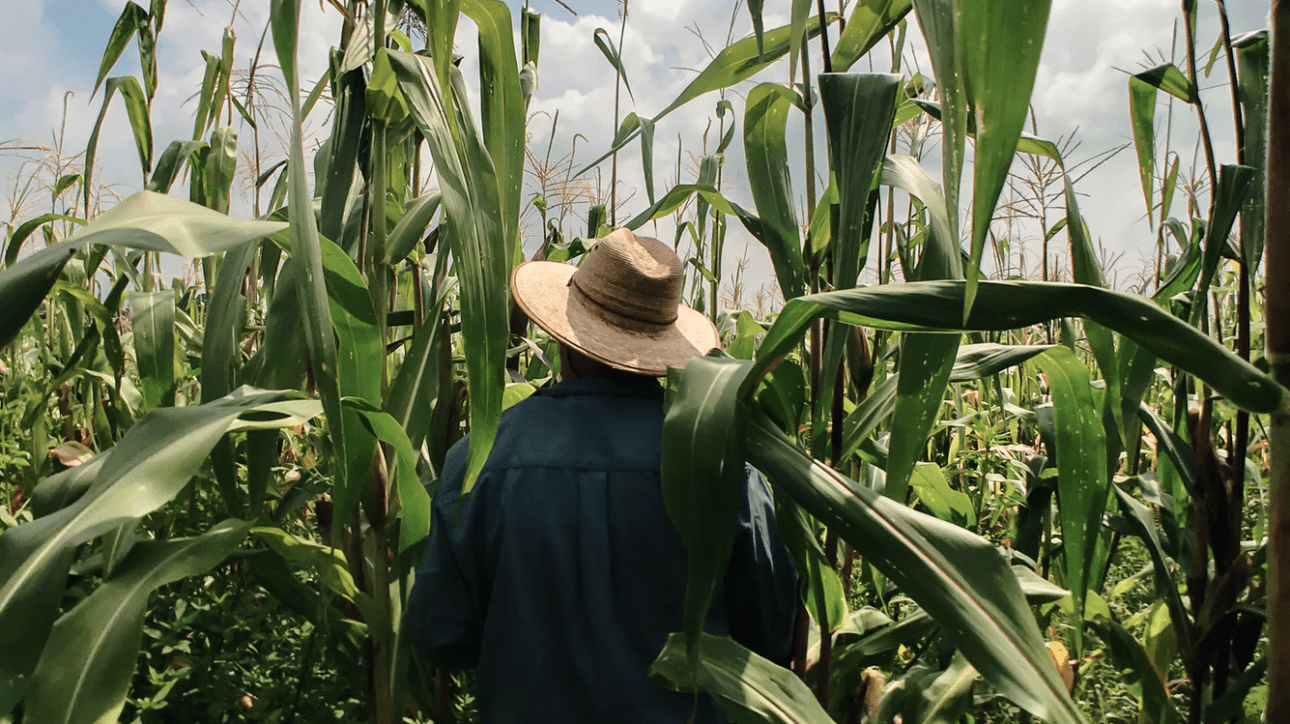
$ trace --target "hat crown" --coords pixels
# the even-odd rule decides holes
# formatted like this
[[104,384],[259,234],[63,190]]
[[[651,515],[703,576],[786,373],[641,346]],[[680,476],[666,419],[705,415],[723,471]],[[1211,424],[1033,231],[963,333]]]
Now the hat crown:
[[681,298],[683,265],[675,253],[666,245],[655,239],[637,236],[627,229],[621,228],[613,231],[593,245],[581,267],[571,276],[570,283],[585,298],[621,318],[650,325],[670,326],[677,318]]

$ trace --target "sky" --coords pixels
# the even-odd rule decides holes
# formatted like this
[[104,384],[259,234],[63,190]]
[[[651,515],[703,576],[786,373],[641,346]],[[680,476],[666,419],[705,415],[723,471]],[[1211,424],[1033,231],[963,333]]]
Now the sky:
[[[37,179],[60,172],[48,162],[61,139],[63,171],[83,152],[103,98],[91,95],[103,49],[126,0],[0,0],[15,41],[0,48],[0,221],[15,223],[51,209],[51,200]],[[1038,136],[1053,139],[1073,137],[1079,145],[1067,158],[1073,165],[1131,142],[1126,75],[1168,59],[1181,3],[1174,0],[1054,0],[1032,101]],[[592,39],[599,27],[618,40],[619,4],[611,0],[532,0],[532,7],[543,14],[538,88],[529,111],[530,151],[556,178],[546,184],[552,202],[557,180],[608,150],[614,128],[614,75]],[[622,111],[651,117],[667,105],[723,45],[752,31],[747,9],[729,1],[630,0],[622,56],[633,94],[622,93]],[[153,114],[155,155],[171,141],[190,138],[204,66],[201,50],[218,53],[225,28],[233,24],[237,68],[248,68],[268,18],[268,0],[230,0],[170,0],[158,47],[161,74]],[[1079,182],[1080,203],[1095,240],[1113,259],[1116,285],[1131,287],[1139,270],[1154,263],[1154,233],[1146,221],[1136,159],[1130,147],[1106,160]],[[699,157],[715,150],[722,125],[715,112],[720,96],[710,93],[665,118],[656,129],[655,184],[660,195],[677,180],[677,143],[681,146],[681,181],[693,182]],[[142,177],[124,109],[117,101],[108,112],[100,142],[98,175],[115,195],[125,196],[141,187]],[[339,40],[340,17],[328,2],[304,1],[299,71],[310,85],[324,71],[328,49]],[[724,94],[735,111],[723,120],[737,124],[722,175],[723,190],[734,201],[753,207],[743,171],[742,132],[743,97],[756,82],[786,80],[788,63],[782,61]],[[1219,164],[1236,162],[1225,65],[1221,59],[1201,84]],[[746,259],[744,305],[773,277],[766,252],[734,221],[724,257],[723,283],[728,287],[740,259]],[[619,154],[619,222],[647,207],[638,144]],[[992,274],[1037,274],[1040,253],[1037,228],[1023,224],[1012,229],[1012,250],[1025,250],[1004,269],[988,262]],[[1196,150],[1195,122],[1186,109],[1174,104],[1171,147],[1180,153],[1184,172],[1205,167]],[[1233,35],[1266,27],[1268,0],[1229,1]],[[789,129],[790,158],[799,207],[805,207],[803,127],[795,113]],[[463,19],[456,40],[469,86],[477,89],[473,27]],[[1219,32],[1213,3],[1202,2],[1197,46],[1203,64]],[[608,199],[609,163],[579,178],[571,193]],[[912,14],[904,70],[932,73]],[[764,12],[767,29],[788,23],[789,0],[767,0]],[[250,216],[248,157],[235,193],[234,215]],[[328,122],[325,108],[311,116],[305,132],[315,143],[325,135]],[[876,52],[851,70],[889,72],[887,52]],[[137,51],[132,43],[111,75],[138,74]],[[260,129],[269,162],[281,155],[272,127]],[[536,211],[526,211],[526,248],[539,244]],[[822,113],[816,113],[815,146],[821,168],[826,150]],[[675,236],[670,221],[642,229],[670,242]],[[566,227],[583,229],[584,204],[571,208]],[[935,150],[922,160],[932,178],[940,180],[939,157]],[[536,167],[530,167],[525,200],[541,190]],[[253,137],[249,128],[239,127],[241,150],[249,155]],[[1163,100],[1156,115],[1161,136],[1169,114]],[[270,39],[264,47],[265,58],[274,63]],[[1052,250],[1058,256],[1064,249],[1064,233]],[[523,3],[507,0],[516,16]],[[1172,213],[1186,214],[1180,199]]]

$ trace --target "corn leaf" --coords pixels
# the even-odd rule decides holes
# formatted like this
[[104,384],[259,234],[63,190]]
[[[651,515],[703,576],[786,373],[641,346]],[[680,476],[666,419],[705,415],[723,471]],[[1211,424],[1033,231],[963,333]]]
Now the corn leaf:
[[[696,98],[709,92],[729,87],[748,79],[790,52],[791,26],[784,26],[763,33],[763,52],[759,53],[757,39],[752,36],[746,37],[724,48],[672,102],[652,119],[654,123]],[[640,133],[640,129],[617,141],[608,151],[576,173],[575,178],[593,168],[631,141]],[[809,40],[819,33],[818,19],[812,18],[807,21],[806,33]],[[830,23],[837,16],[829,13],[826,18]]]
[[148,19],[148,12],[131,0],[123,9],[110,35],[107,47],[101,60],[97,77],[91,98],[96,94],[107,75],[125,50],[137,29],[142,24],[146,24]]
[[215,254],[282,229],[281,223],[237,220],[179,199],[149,191],[141,191],[125,199],[93,220],[71,238],[45,248],[0,272],[0,303],[7,312],[0,320],[0,348],[15,337],[55,283],[63,266],[74,254],[94,243],[153,251],[163,251],[194,258]]
[[1172,724],[1181,720],[1172,702],[1164,681],[1160,677],[1141,643],[1117,621],[1093,621],[1090,626],[1106,644],[1113,660],[1124,676],[1127,684],[1141,689],[1141,696],[1143,720],[1155,724]]
[[[303,116],[299,101],[299,79],[296,73],[295,57],[299,26],[299,0],[273,0],[271,19],[275,48],[288,87],[293,114],[291,145],[287,172],[289,181],[288,200],[291,257],[298,263],[299,278],[296,285],[301,323],[312,366],[313,377],[329,423],[328,430],[336,459],[349,462],[339,381],[337,348],[333,332],[333,323],[324,276],[323,254],[307,176],[303,146]],[[354,483],[347,479],[346,466],[337,466],[336,487],[343,490]]]
[[152,293],[133,292],[129,298],[129,308],[133,331],[136,360],[143,387],[145,404],[150,408],[173,405],[176,385],[175,354],[175,322],[176,302],[174,290],[166,290]]
[[1128,85],[1129,89],[1130,114],[1135,148],[1138,160],[1144,199],[1146,203],[1148,223],[1151,224],[1154,207],[1153,199],[1154,181],[1154,126],[1157,89],[1138,77],[1130,77]]
[[834,72],[845,72],[887,35],[907,16],[913,6],[912,0],[860,0],[854,6],[843,30],[839,35],[831,56],[831,65]]
[[[869,197],[875,174],[885,158],[898,94],[903,84],[897,75],[832,73],[819,75],[820,100],[826,117],[832,170],[837,183],[839,200],[836,238],[833,243],[834,273],[833,286],[837,289],[853,288],[867,259],[870,234],[865,224]],[[833,373],[826,365],[825,376]]]
[[799,97],[794,92],[780,84],[764,83],[754,87],[749,93],[745,107],[744,124],[744,147],[750,188],[756,209],[767,233],[775,235],[775,242],[766,246],[779,252],[770,254],[777,280],[786,298],[792,298],[804,294],[806,271],[801,252],[799,225],[792,193],[792,184],[787,152],[786,129],[789,110]]
[[[10,711],[30,683],[29,677],[47,641],[76,545],[151,513],[174,498],[193,478],[217,441],[228,431],[271,428],[298,424],[319,413],[315,402],[291,399],[288,393],[255,391],[244,388],[230,396],[203,406],[160,408],[141,418],[115,447],[95,458],[104,460],[88,490],[67,507],[0,535],[0,625],[0,641],[7,653],[0,661],[0,710]],[[262,413],[256,422],[238,420],[248,413]]]
[[979,288],[981,310],[975,309],[965,322],[951,310],[963,300],[966,284],[961,281],[923,281],[810,295],[788,301],[758,351],[754,370],[744,385],[754,386],[774,358],[785,354],[799,342],[811,320],[823,317],[842,320],[847,323],[901,331],[997,331],[1020,328],[1054,319],[1078,316],[1088,318],[1128,337],[1165,362],[1199,378],[1239,407],[1254,412],[1272,412],[1284,405],[1284,391],[1273,379],[1190,325],[1142,297],[1083,285],[1033,282],[982,282]]
[[423,195],[409,202],[403,215],[399,219],[387,240],[387,256],[385,263],[396,264],[406,258],[421,241],[441,203],[442,195],[436,190]]
[[1051,0],[1033,0],[1012,4],[1002,4],[988,0],[961,0],[957,4],[958,29],[976,129],[971,255],[966,271],[967,279],[964,313],[965,319],[975,298],[986,238],[998,199],[1008,174],[1026,118],[1047,26]]
[[672,634],[650,670],[650,677],[675,691],[690,692],[702,691],[712,695],[734,721],[761,721],[785,724],[827,724],[833,721],[820,706],[811,690],[794,674],[743,647],[730,638],[701,632],[698,643],[699,669],[692,671],[687,660],[687,645],[683,634]]
[[[511,13],[506,3],[499,0],[462,0],[462,11],[475,22],[479,29],[480,95],[481,126],[483,143],[494,170],[499,195],[501,227],[508,261],[519,249],[519,219],[524,172],[525,134],[525,104],[520,86],[519,69],[515,51]],[[462,95],[459,107],[464,109],[465,99]]]
[[1265,199],[1266,193],[1265,182],[1268,129],[1268,110],[1270,47],[1266,30],[1248,34],[1233,41],[1238,63],[1240,99],[1244,113],[1244,163],[1254,169],[1255,177],[1241,212],[1241,241],[1248,270],[1257,269],[1261,261],[1266,237]]
[[745,477],[744,460],[744,406],[735,394],[752,363],[723,356],[693,357],[683,370],[669,371],[669,398],[664,421],[661,472],[665,506],[688,551],[688,574],[683,614],[686,647],[693,676],[699,674],[700,634],[732,551]]
[[[1087,370],[1070,349],[1058,346],[1035,358],[1035,362],[1046,375],[1054,406],[1057,456],[1059,509],[1067,578],[1077,620],[1084,620],[1085,593],[1091,586],[1091,570],[1108,493],[1107,437],[1092,396]],[[1077,626],[1073,632],[1075,656],[1083,655],[1082,629]]]
[[[470,393],[471,442],[462,494],[469,492],[492,446],[500,419],[504,364],[508,337],[508,278],[512,248],[500,242],[516,232],[505,227],[509,212],[503,209],[495,167],[468,114],[459,71],[452,70],[454,102],[448,103],[422,57],[392,51],[390,59],[413,116],[434,157],[445,210],[451,225],[448,239],[455,262],[462,300],[462,331]],[[456,138],[450,124],[455,124],[461,134]]]
[[789,495],[852,546],[927,611],[982,676],[1014,702],[1038,716],[1054,722],[1079,722],[1084,720],[1053,667],[1016,578],[1005,560],[989,542],[956,526],[916,512],[851,481],[803,453],[765,415],[754,413],[749,422],[748,460],[769,476],[777,491]]
[[123,708],[143,637],[144,619],[149,598],[156,589],[186,577],[203,574],[221,562],[243,539],[252,524],[236,520],[225,520],[198,537],[143,542],[135,546],[117,573],[55,623],[32,679],[33,683],[25,699],[24,722],[81,722],[116,721]]

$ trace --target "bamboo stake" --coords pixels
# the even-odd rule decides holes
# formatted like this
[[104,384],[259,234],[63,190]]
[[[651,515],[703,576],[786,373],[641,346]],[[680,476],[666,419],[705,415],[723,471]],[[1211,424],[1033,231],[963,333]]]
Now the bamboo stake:
[[[1290,191],[1290,118],[1290,0],[1273,0],[1270,19],[1272,40],[1270,72],[1267,203],[1266,284],[1267,356],[1276,379],[1283,387],[1290,384],[1290,205],[1283,203]],[[1270,431],[1271,451],[1267,599],[1269,650],[1267,722],[1290,722],[1290,499],[1290,408],[1284,401],[1279,411],[1272,415]]]

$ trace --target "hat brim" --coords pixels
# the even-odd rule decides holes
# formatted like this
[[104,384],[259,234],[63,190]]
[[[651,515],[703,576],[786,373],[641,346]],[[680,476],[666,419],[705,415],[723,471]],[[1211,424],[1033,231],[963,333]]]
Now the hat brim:
[[679,304],[674,324],[655,328],[643,325],[637,329],[626,329],[611,322],[607,311],[573,291],[569,281],[578,268],[569,264],[544,261],[528,261],[515,267],[511,276],[511,289],[518,305],[532,321],[549,334],[570,347],[613,368],[644,375],[663,376],[669,367],[681,367],[694,356],[702,355],[719,346],[720,340],[716,327],[705,315]]

